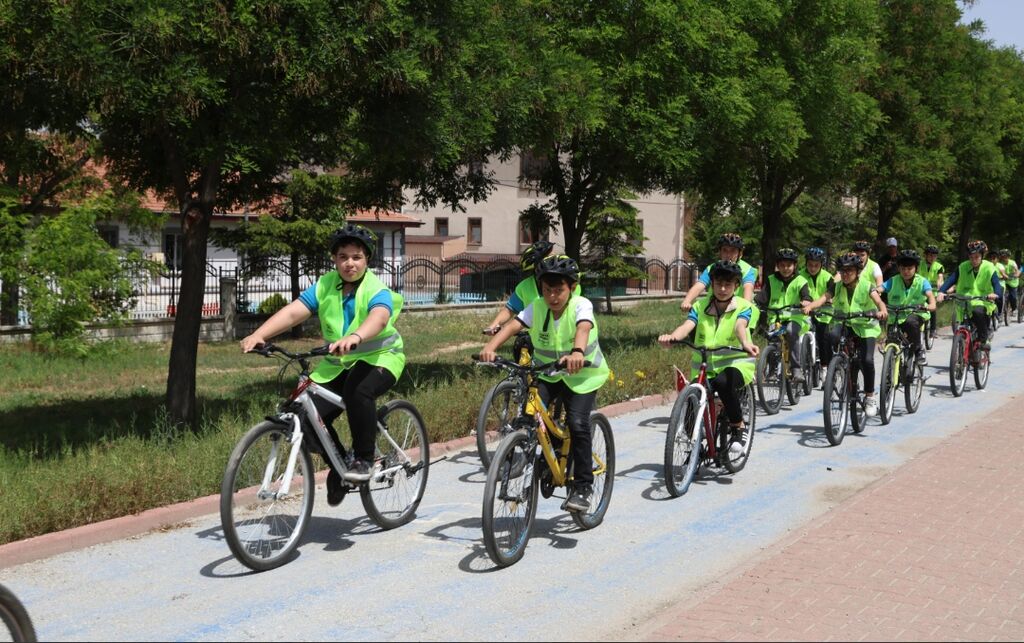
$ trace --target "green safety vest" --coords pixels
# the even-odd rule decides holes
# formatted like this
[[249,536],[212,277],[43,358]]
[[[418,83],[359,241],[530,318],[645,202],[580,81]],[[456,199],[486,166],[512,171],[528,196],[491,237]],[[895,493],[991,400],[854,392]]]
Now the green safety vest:
[[[581,295],[574,295],[568,301],[560,319],[556,330],[551,311],[543,297],[533,300],[533,323],[530,329],[530,335],[534,348],[535,359],[541,363],[550,363],[570,354],[574,346],[577,325],[575,317],[576,304]],[[583,394],[597,390],[608,380],[610,368],[602,353],[598,340],[598,327],[595,319],[584,350],[584,359],[590,361],[591,365],[582,369],[574,375],[566,374],[550,376],[541,376],[542,380],[550,382],[564,381],[573,392]]]
[[[892,278],[892,286],[887,296],[889,304],[893,306],[905,306],[922,305],[927,303],[927,298],[923,290],[926,278],[916,273],[910,287],[906,286],[901,275],[897,275]],[[902,323],[912,314],[916,314],[926,320],[931,319],[931,313],[926,311],[914,313],[907,311],[902,311],[897,322]]]
[[[740,314],[749,309],[753,313],[756,309],[751,303],[739,296],[735,296],[726,311],[719,317],[716,313],[712,296],[706,296],[697,301],[694,310],[698,312],[694,344],[709,348],[716,348],[726,346],[734,346],[740,343],[735,334],[735,326]],[[755,359],[749,356],[746,352],[709,354],[707,376],[709,380],[728,367],[736,368],[741,373],[745,386],[753,381],[756,369]],[[698,356],[694,355],[691,360],[691,379],[695,380],[699,374]]]
[[[768,306],[773,309],[801,304],[800,292],[804,285],[809,285],[805,278],[798,275],[793,277],[787,285],[775,274],[768,276],[769,298]],[[807,316],[801,313],[787,312],[770,313],[783,323],[790,321],[796,322],[799,326],[801,335],[809,331],[809,322]]]
[[[836,293],[833,297],[833,307],[836,312],[851,313],[855,312],[874,311],[879,310],[870,296],[870,292],[875,288],[873,281],[869,283],[863,279],[858,279],[852,300],[845,284],[837,281],[836,288]],[[880,322],[876,319],[862,318],[850,320],[849,324],[855,334],[862,338],[871,338],[880,336],[881,332]]]
[[[392,292],[392,313],[386,326],[377,336],[361,341],[354,350],[343,356],[326,356],[310,376],[317,383],[329,382],[359,361],[385,368],[398,380],[403,371],[406,360],[403,350],[403,339],[394,326],[404,301],[401,295]],[[387,287],[369,268],[355,291],[355,314],[350,324],[344,327],[342,280],[338,272],[333,271],[321,277],[317,282],[316,291],[322,337],[328,342],[333,343],[361,325],[368,316],[370,300]]]
[[[514,292],[523,303],[524,307],[529,305],[535,300],[541,296],[538,286],[538,280],[534,277],[528,277],[519,282],[515,288]],[[581,294],[581,289],[578,282],[573,291],[574,296]]]
[[866,281],[875,286],[874,273],[874,268],[878,266],[877,262],[869,258],[860,273],[860,279]]
[[[741,269],[740,291],[742,294],[743,284],[743,279],[751,272],[753,272],[755,285],[758,277],[757,269],[752,266],[741,258],[737,263]],[[752,314],[749,328],[752,329],[756,327],[759,320],[760,310],[757,306],[752,306]],[[752,300],[750,303],[753,304]]]
[[923,258],[919,265],[918,273],[929,280],[933,288],[937,288],[941,286],[941,284],[938,280],[938,276],[940,273],[944,273],[944,266],[938,261],[932,262],[929,266]]
[[1013,259],[1009,259],[1007,266],[1007,274],[1012,273],[1017,273],[1017,276],[1012,278],[1008,279],[1007,284],[1011,287],[1015,288],[1019,286],[1020,275],[1019,274],[1019,267]]
[[[827,290],[833,278],[832,274],[822,268],[815,277],[810,275],[806,268],[802,268],[799,274],[807,281],[812,300],[816,300],[822,296]],[[817,315],[818,320],[823,323],[830,323],[831,319],[831,315]]]
[[[965,296],[977,296],[981,301],[974,305],[982,304],[988,314],[992,315],[996,309],[996,303],[984,298],[989,294],[995,293],[991,282],[993,274],[997,273],[995,267],[989,260],[983,260],[979,266],[977,276],[974,275],[973,268],[969,260],[961,263],[958,270],[958,280],[956,284],[956,293]],[[961,313],[962,309],[958,307],[958,319],[962,322]]]

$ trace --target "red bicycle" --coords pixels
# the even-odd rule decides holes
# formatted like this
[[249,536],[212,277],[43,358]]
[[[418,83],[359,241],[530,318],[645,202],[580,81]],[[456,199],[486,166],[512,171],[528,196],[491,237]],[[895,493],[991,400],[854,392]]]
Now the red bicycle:
[[958,310],[953,322],[953,339],[950,357],[949,373],[951,389],[955,397],[960,397],[965,390],[967,370],[972,369],[977,390],[986,388],[990,367],[990,349],[983,348],[980,341],[976,339],[977,332],[971,314],[974,305],[983,298],[946,293],[945,297],[956,302]]
[[[674,498],[686,493],[702,460],[722,466],[731,473],[737,473],[745,466],[751,451],[755,425],[754,392],[752,384],[745,387],[741,395],[745,426],[740,435],[732,435],[722,403],[714,394],[706,375],[709,354],[719,352],[747,354],[743,349],[736,347],[709,348],[697,346],[686,340],[672,341],[700,352],[701,362],[698,376],[694,382],[688,384],[685,377],[677,368],[677,389],[681,390],[672,409],[666,438],[664,472],[667,489]],[[732,451],[729,446],[734,441],[743,445],[740,450]]]

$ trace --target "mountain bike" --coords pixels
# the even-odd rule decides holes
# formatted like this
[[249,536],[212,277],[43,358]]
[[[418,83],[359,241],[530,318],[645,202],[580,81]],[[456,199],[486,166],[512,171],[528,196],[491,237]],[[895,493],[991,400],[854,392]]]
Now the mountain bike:
[[966,386],[966,377],[968,369],[972,369],[977,389],[984,389],[987,384],[990,367],[990,350],[983,347],[976,338],[977,332],[972,317],[973,305],[984,300],[979,297],[964,296],[957,294],[946,294],[945,297],[954,301],[958,309],[953,321],[953,339],[951,349],[949,371],[951,391],[956,398],[962,396]]
[[[733,435],[721,402],[715,395],[707,376],[709,354],[722,352],[747,354],[742,348],[734,347],[709,348],[697,346],[686,340],[672,341],[700,352],[701,362],[697,378],[682,389],[675,402],[670,417],[664,452],[664,475],[668,492],[674,497],[685,494],[693,480],[701,462],[719,465],[734,475],[744,468],[751,452],[756,418],[753,384],[744,387],[741,397],[745,426],[739,435]],[[734,441],[743,446],[737,453],[729,450]]]
[[1002,325],[1005,326],[1009,326],[1011,315],[1010,317],[1009,286],[1004,285],[1001,300],[1001,305],[999,309],[1001,311]]
[[[564,487],[571,494],[573,483],[570,431],[551,416],[540,395],[535,378],[541,375],[553,375],[563,367],[557,362],[540,365],[524,365],[499,357],[493,362],[477,362],[481,365],[512,369],[528,383],[528,393],[518,416],[512,423],[515,430],[503,439],[496,450],[485,483],[482,512],[484,542],[489,556],[497,566],[506,567],[519,561],[525,552],[535,520],[539,493],[545,498],[553,497],[557,489]],[[595,412],[591,416],[594,501],[589,512],[569,511],[578,528],[588,530],[600,525],[607,511],[612,493],[615,469],[615,448],[610,423],[603,414]]]
[[[755,381],[759,400],[766,413],[770,415],[778,413],[782,404],[783,390],[792,406],[798,404],[807,384],[799,385],[792,381],[792,367],[788,343],[785,338],[785,330],[784,321],[779,319],[779,313],[799,311],[803,309],[799,306],[763,308],[770,316],[766,331],[767,343],[758,358]],[[805,377],[809,376],[810,366],[808,360],[809,354],[805,352],[801,365],[804,369]]]
[[[890,320],[887,327],[885,344],[882,350],[883,360],[880,378],[879,397],[879,416],[883,425],[887,425],[891,421],[897,390],[902,387],[904,392],[904,400],[908,414],[915,413],[918,408],[923,390],[924,379],[922,365],[916,362],[918,347],[911,342],[899,324],[900,313],[918,312],[927,310],[926,306],[889,306]],[[921,333],[928,333],[927,322],[922,326]]]
[[[220,513],[226,541],[235,557],[246,566],[257,571],[272,569],[286,562],[297,546],[308,524],[314,500],[315,474],[312,457],[314,452],[324,458],[342,477],[351,463],[351,455],[343,446],[339,451],[312,399],[317,397],[344,411],[345,406],[341,397],[310,379],[310,358],[328,355],[327,345],[305,353],[295,354],[269,343],[254,352],[269,358],[279,354],[287,360],[282,372],[294,361],[302,368],[297,385],[280,405],[276,413],[249,430],[235,446],[225,470],[221,491]],[[342,482],[345,493],[358,489],[364,507],[371,520],[382,529],[391,529],[405,524],[413,518],[424,493],[429,469],[429,447],[425,426],[420,413],[411,402],[393,399],[378,410],[377,433],[371,476],[367,482]]]
[[0,639],[18,642],[33,642],[37,640],[35,631],[29,615],[22,604],[10,590],[0,584],[0,619],[6,629],[7,636],[3,636],[3,630],[0,630]]
[[855,433],[862,433],[866,421],[864,375],[856,347],[857,336],[850,325],[850,321],[860,318],[876,318],[876,311],[867,311],[848,313],[834,311],[829,313],[834,321],[838,322],[843,326],[840,338],[828,367],[823,390],[823,410],[825,434],[830,444],[834,446],[841,444],[845,435],[848,424],[852,424],[852,428]]
[[[486,470],[492,461],[494,452],[502,439],[513,431],[512,422],[518,415],[521,407],[528,393],[528,383],[514,370],[508,368],[506,376],[487,391],[479,412],[474,432],[476,437],[477,448],[482,466]],[[532,360],[532,347],[530,343],[528,330],[517,333],[513,351],[519,365],[529,365]],[[496,440],[488,440],[494,434],[498,435]]]

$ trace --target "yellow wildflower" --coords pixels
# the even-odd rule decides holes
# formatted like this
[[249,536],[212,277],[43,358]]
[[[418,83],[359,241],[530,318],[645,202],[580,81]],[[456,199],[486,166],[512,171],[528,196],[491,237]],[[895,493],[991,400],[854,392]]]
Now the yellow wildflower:
[[636,377],[640,379],[644,379],[646,377],[644,372],[639,370],[635,372]]
[[608,377],[609,381],[615,381],[615,376],[614,371],[610,370],[609,371],[609,375]]
[[618,380],[617,383],[617,384],[619,387],[623,387],[624,386],[624,382],[622,380]]

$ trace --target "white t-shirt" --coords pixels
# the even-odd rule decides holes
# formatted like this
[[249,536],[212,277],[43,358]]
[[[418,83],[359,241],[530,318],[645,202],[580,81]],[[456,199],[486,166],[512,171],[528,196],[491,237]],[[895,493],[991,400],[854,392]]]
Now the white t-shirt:
[[[577,324],[584,321],[594,322],[593,304],[590,300],[584,297],[576,297],[575,314]],[[532,302],[522,311],[517,316],[518,320],[528,327],[533,327],[533,316],[534,306]],[[552,331],[557,331],[560,320],[552,315],[551,320],[553,326]],[[539,323],[543,323],[542,319]]]

